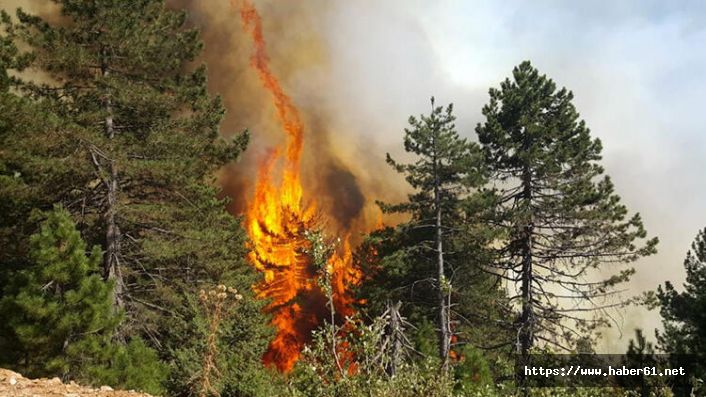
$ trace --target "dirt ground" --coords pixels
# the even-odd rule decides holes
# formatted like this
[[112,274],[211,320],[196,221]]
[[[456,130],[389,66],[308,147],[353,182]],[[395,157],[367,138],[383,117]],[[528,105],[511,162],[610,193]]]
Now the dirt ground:
[[103,386],[99,388],[84,387],[72,382],[65,384],[61,382],[58,378],[48,379],[28,379],[23,377],[19,374],[5,369],[0,369],[0,397],[43,397],[48,396],[55,397],[151,397],[150,395],[137,392],[133,390],[127,391],[117,391],[107,386]]

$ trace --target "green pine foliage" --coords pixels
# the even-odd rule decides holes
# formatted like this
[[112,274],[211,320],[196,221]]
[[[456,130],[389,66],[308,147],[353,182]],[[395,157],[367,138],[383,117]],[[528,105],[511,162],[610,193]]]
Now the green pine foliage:
[[485,354],[480,350],[470,345],[465,345],[460,350],[461,358],[459,362],[454,368],[454,378],[457,380],[456,389],[468,392],[476,390],[483,390],[494,386],[495,380],[490,364]]
[[[98,246],[86,257],[86,246],[65,210],[57,208],[43,224],[40,232],[32,236],[30,243],[31,268],[15,274],[0,303],[3,316],[7,321],[4,327],[10,332],[4,333],[2,358],[10,363],[15,363],[20,370],[32,376],[40,376],[60,374],[67,375],[75,366],[75,360],[80,358],[80,348],[75,348],[87,342],[81,335],[87,335],[91,338],[109,335],[120,319],[111,311],[110,296],[113,287],[102,280],[97,271],[102,256]],[[79,350],[79,355],[64,355]]]
[[111,309],[112,285],[103,281],[98,272],[101,255],[100,249],[96,246],[87,257],[86,246],[65,210],[58,208],[49,214],[39,233],[32,236],[30,244],[30,257],[33,264],[30,268],[15,274],[0,303],[3,316],[7,321],[5,326],[10,332],[4,334],[1,357],[11,363],[16,362],[17,368],[31,376],[44,376],[60,374],[66,376],[78,366],[77,360],[82,360],[83,349],[89,346],[94,338],[102,338],[106,343],[121,318]]
[[348,338],[349,345],[359,358],[360,364],[357,372],[350,373],[345,376],[334,377],[326,376],[337,371],[331,357],[330,348],[326,342],[325,329],[315,333],[313,340],[304,352],[303,358],[297,363],[293,372],[288,376],[286,386],[276,394],[265,394],[298,397],[415,397],[419,396],[440,397],[564,397],[568,396],[585,397],[637,397],[641,395],[629,389],[601,387],[595,388],[536,388],[528,390],[528,395],[509,384],[497,385],[493,383],[492,371],[489,367],[483,354],[471,347],[462,349],[468,359],[454,366],[455,377],[447,376],[438,373],[438,360],[433,356],[423,360],[403,363],[395,376],[389,376],[379,365],[380,352],[377,348],[381,338],[381,331],[374,323],[360,327],[357,336]]
[[[167,10],[162,1],[139,1],[126,8],[121,1],[58,1],[67,23],[55,27],[38,18],[20,12],[18,30],[34,52],[36,66],[47,72],[53,81],[45,84],[25,84],[24,91],[52,105],[54,111],[73,124],[57,134],[53,147],[66,147],[66,152],[27,154],[52,159],[71,150],[72,168],[83,171],[66,175],[63,167],[47,174],[57,176],[52,197],[65,202],[66,207],[80,218],[81,227],[90,241],[102,244],[106,251],[111,243],[106,234],[109,226],[108,214],[114,215],[117,228],[116,273],[115,279],[119,297],[127,307],[128,320],[144,328],[155,326],[148,315],[138,316],[137,311],[154,311],[171,287],[159,280],[180,280],[192,285],[195,279],[213,277],[208,261],[198,260],[209,253],[200,242],[202,227],[190,223],[191,219],[210,219],[202,210],[211,210],[216,191],[213,187],[214,172],[240,153],[245,142],[245,135],[228,144],[219,138],[217,128],[224,112],[219,99],[210,97],[206,91],[205,69],[201,67],[189,72],[184,69],[200,51],[201,45],[196,31],[184,28],[185,13]],[[218,249],[229,247],[224,240]],[[106,275],[113,269],[104,268]]]
[[[699,232],[684,260],[684,267],[686,271],[686,279],[681,292],[676,289],[672,283],[668,281],[658,288],[657,295],[661,314],[665,321],[665,330],[660,339],[662,348],[667,351],[683,353],[706,354],[706,309],[706,292],[706,229]],[[702,362],[706,360],[706,356],[702,356]]]
[[[39,232],[30,238],[30,257],[32,267],[15,273],[0,302],[0,311],[5,322],[0,340],[0,365],[14,368],[31,377],[59,377],[133,388],[161,392],[160,382],[164,380],[164,370],[155,353],[138,340],[131,341],[127,348],[113,343],[113,335],[123,315],[114,312],[112,305],[113,283],[103,281],[99,271],[102,254],[99,247],[94,246],[90,253],[66,210],[58,206],[46,216]],[[112,377],[97,375],[111,373]]]
[[686,279],[682,291],[678,291],[672,283],[668,281],[659,287],[655,296],[663,319],[664,332],[657,332],[658,347],[663,351],[672,354],[693,355],[693,365],[688,372],[695,378],[702,380],[706,379],[706,338],[706,228],[699,232],[685,258],[684,265],[686,272]]
[[160,359],[156,351],[139,338],[133,338],[126,344],[113,344],[109,350],[102,350],[105,364],[92,366],[86,370],[82,377],[88,384],[101,385],[110,385],[115,388],[127,390],[133,389],[140,390],[157,395],[164,393],[166,380],[169,368]]
[[[615,192],[612,182],[598,162],[601,158],[602,142],[593,138],[572,103],[573,94],[564,88],[558,89],[553,81],[540,73],[527,61],[513,69],[512,78],[489,90],[490,100],[483,108],[484,122],[476,128],[499,198],[495,223],[504,230],[504,237],[498,243],[500,256],[495,266],[511,282],[517,285],[517,294],[512,298],[520,305],[520,314],[515,323],[513,340],[519,340],[517,350],[526,354],[536,340],[573,351],[575,342],[584,335],[579,330],[589,331],[599,325],[606,325],[602,312],[621,303],[613,299],[615,286],[628,280],[634,269],[619,266],[654,253],[658,239],[644,240],[647,235],[639,215],[628,215],[628,210]],[[585,316],[592,311],[597,317]]]
[[20,52],[16,44],[18,34],[13,28],[8,14],[0,10],[0,25],[3,31],[0,35],[0,246],[0,297],[4,286],[7,286],[12,272],[28,266],[29,235],[36,231],[37,226],[36,217],[31,216],[38,196],[37,189],[48,189],[47,187],[39,188],[28,183],[28,175],[37,175],[32,169],[42,170],[40,161],[26,161],[20,148],[34,143],[21,141],[21,137],[31,136],[34,131],[50,131],[57,118],[51,117],[46,108],[17,93],[16,89],[20,81],[10,73],[22,71],[30,64],[31,55]]

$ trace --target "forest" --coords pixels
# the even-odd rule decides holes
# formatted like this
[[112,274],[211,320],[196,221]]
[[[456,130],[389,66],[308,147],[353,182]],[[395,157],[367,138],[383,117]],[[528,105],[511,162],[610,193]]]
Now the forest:
[[[706,221],[683,257],[670,259],[687,275],[683,286],[666,281],[639,295],[624,294],[640,259],[656,254],[661,245],[638,213],[627,206],[603,165],[603,145],[579,114],[573,94],[526,60],[515,65],[501,82],[488,88],[481,117],[470,136],[459,130],[455,105],[427,95],[428,112],[409,116],[404,129],[397,132],[394,152],[373,144],[365,149],[384,159],[395,181],[380,182],[385,194],[354,187],[355,174],[328,157],[325,139],[280,79],[258,6],[247,0],[224,1],[243,44],[230,56],[244,60],[254,87],[267,102],[266,122],[227,132],[223,120],[232,111],[209,82],[226,80],[213,74],[204,50],[204,36],[181,2],[160,0],[52,0],[55,13],[34,13],[21,9],[1,10],[0,47],[0,366],[31,378],[51,378],[167,396],[695,396],[706,394]],[[661,329],[624,329],[633,339],[620,354],[629,357],[679,354],[692,356],[685,387],[677,388],[657,377],[645,377],[638,385],[619,382],[595,387],[533,387],[517,368],[538,355],[595,354],[605,329],[616,326],[615,315],[637,304],[660,313]],[[261,142],[275,136],[264,150]]]

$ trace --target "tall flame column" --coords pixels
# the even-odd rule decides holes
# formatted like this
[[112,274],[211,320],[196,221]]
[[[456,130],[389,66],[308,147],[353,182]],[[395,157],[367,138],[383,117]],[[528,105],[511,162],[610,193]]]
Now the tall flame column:
[[[264,274],[264,280],[254,287],[258,297],[270,300],[266,310],[272,314],[272,324],[277,328],[277,333],[263,358],[265,364],[272,365],[284,372],[289,371],[296,362],[305,343],[310,340],[312,330],[317,327],[328,314],[325,299],[316,282],[316,271],[304,253],[308,243],[304,236],[304,231],[316,227],[316,205],[312,202],[305,204],[300,176],[300,163],[303,144],[303,125],[298,111],[270,69],[263,33],[261,19],[255,7],[247,0],[237,1],[233,0],[231,4],[239,7],[241,19],[245,30],[252,39],[253,49],[251,63],[263,86],[271,95],[277,118],[287,138],[285,147],[272,150],[260,166],[254,196],[246,209],[247,229],[251,242],[249,258],[254,267]],[[361,274],[352,266],[352,257],[349,244],[346,240],[338,252],[329,260],[329,270],[332,274],[335,307],[340,318],[352,315],[354,300],[348,290],[350,285],[359,283]]]

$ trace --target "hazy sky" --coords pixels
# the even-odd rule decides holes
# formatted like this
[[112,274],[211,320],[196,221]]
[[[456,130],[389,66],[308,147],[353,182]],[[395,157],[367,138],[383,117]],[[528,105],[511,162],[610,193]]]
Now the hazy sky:
[[[577,108],[594,134],[604,143],[604,164],[629,208],[642,214],[648,233],[660,237],[659,255],[639,261],[631,287],[633,292],[650,289],[667,279],[680,284],[684,276],[682,260],[699,228],[706,227],[706,73],[706,2],[626,1],[502,1],[370,1],[336,2],[323,16],[332,58],[332,74],[339,76],[340,85],[330,101],[340,104],[339,122],[357,126],[361,134],[369,134],[384,147],[398,145],[407,115],[428,111],[428,96],[435,95],[440,102],[455,102],[461,133],[473,137],[473,127],[481,120],[480,108],[487,100],[487,90],[509,75],[513,67],[526,58],[557,82],[573,91]],[[633,308],[622,321],[625,333],[622,340],[613,334],[603,348],[623,348],[634,327],[645,327],[650,335],[658,322],[658,313]],[[358,111],[347,111],[353,103]]]

